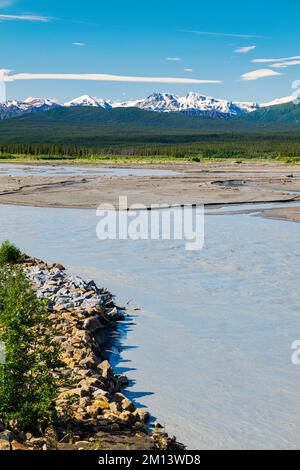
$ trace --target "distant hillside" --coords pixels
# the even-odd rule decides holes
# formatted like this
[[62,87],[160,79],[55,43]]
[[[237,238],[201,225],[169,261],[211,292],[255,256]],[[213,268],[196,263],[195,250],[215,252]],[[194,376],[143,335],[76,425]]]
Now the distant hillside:
[[[189,116],[179,113],[160,113],[133,108],[124,108],[104,109],[100,107],[77,106],[71,107],[56,107],[46,112],[18,116],[0,122],[0,144],[2,153],[47,153],[82,154],[86,152],[125,152],[137,146],[146,154],[157,152],[161,154],[166,152],[166,144],[172,154],[182,154],[197,153],[195,145],[204,145],[205,154],[209,155],[212,144],[216,145],[216,151],[221,155],[226,149],[227,155],[239,155],[242,148],[247,147],[244,154],[261,152],[300,155],[298,117],[300,113],[300,106],[286,104],[262,109],[240,117],[233,117],[229,119],[216,119],[200,116]],[[287,141],[293,142],[293,146],[288,150]],[[266,141],[264,151],[260,142]],[[185,147],[177,151],[180,145]],[[53,146],[65,147],[54,149]],[[238,148],[237,143],[243,145]],[[224,147],[220,146],[224,142]]]
[[89,147],[105,143],[128,142],[149,142],[160,141],[172,142],[193,140],[203,133],[225,132],[231,129],[225,121],[204,117],[188,116],[175,113],[167,114],[141,110],[136,108],[118,108],[107,110],[101,108],[85,107],[77,107],[65,108],[61,107],[42,113],[37,113],[19,116],[0,122],[0,143],[32,143],[65,144],[85,145]]
[[285,123],[296,124],[300,123],[300,104],[296,105],[293,103],[284,104],[278,105],[262,108],[252,113],[250,113],[239,118],[239,120],[243,121],[252,122],[257,122],[266,124],[273,123]]

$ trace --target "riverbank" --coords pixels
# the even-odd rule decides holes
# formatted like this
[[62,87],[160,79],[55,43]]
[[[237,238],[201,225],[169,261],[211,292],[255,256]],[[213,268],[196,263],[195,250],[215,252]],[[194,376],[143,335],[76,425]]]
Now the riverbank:
[[[143,165],[139,168],[150,171],[149,175],[130,174],[130,166],[122,165],[123,169],[127,168],[128,174],[97,174],[99,166],[95,167],[95,175],[84,173],[85,166],[76,167],[79,172],[82,167],[82,176],[68,176],[67,170],[69,166],[64,166],[64,174],[54,176],[44,175],[40,165],[41,173],[31,175],[25,165],[23,174],[17,176],[10,176],[5,173],[9,167],[4,164],[0,169],[0,203],[5,204],[28,205],[42,207],[87,208],[96,208],[99,204],[118,205],[120,195],[127,196],[129,205],[134,204],[149,207],[153,204],[178,205],[189,204],[202,204],[214,206],[221,206],[229,204],[239,204],[299,201],[299,195],[295,193],[300,190],[300,171],[299,166],[267,162],[250,162],[222,161],[224,162],[190,163],[184,163],[161,165]],[[150,174],[154,170],[169,170],[178,173],[173,175],[164,175]]]
[[113,240],[100,241],[95,235],[95,210],[80,210],[0,205],[0,242],[8,238],[25,252],[34,254],[50,264],[59,261],[72,273],[78,274],[84,279],[93,279],[98,286],[103,286],[115,294],[117,305],[126,306],[129,321],[119,323],[113,347],[108,346],[109,361],[116,374],[125,374],[131,380],[125,394],[138,406],[150,410],[170,435],[174,435],[190,449],[268,449],[297,448],[298,415],[294,411],[300,408],[299,367],[295,367],[290,360],[292,342],[299,337],[299,282],[300,262],[298,224],[262,218],[250,214],[216,215],[222,210],[214,210],[215,216],[205,217],[205,243],[202,251],[186,252],[183,240],[145,240],[135,241]]
[[63,266],[56,263],[49,265],[37,259],[26,259],[20,266],[36,292],[37,297],[48,301],[49,320],[56,333],[55,340],[61,348],[60,356],[61,366],[54,373],[64,385],[60,388],[54,404],[58,414],[58,422],[39,436],[14,428],[5,428],[0,422],[0,450],[127,450],[176,449],[183,448],[174,438],[170,438],[163,432],[149,430],[148,421],[150,416],[148,410],[136,406],[122,391],[128,384],[127,376],[115,374],[106,356],[105,346],[120,321],[126,321],[126,312],[115,305],[112,294],[103,288],[98,288],[94,281],[85,282],[82,278],[68,274]]

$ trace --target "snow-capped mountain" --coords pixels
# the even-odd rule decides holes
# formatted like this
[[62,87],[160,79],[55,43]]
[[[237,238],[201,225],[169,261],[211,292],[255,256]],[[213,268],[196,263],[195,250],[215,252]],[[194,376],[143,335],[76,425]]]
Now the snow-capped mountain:
[[143,100],[130,100],[122,102],[118,101],[111,100],[107,100],[107,102],[110,106],[112,108],[123,108],[134,107],[138,107],[139,103],[143,102],[141,101]]
[[59,106],[54,100],[29,97],[23,101],[12,100],[4,102],[5,103],[0,103],[0,119],[3,119],[15,116],[16,115],[24,114],[34,112],[44,112]]
[[224,117],[235,116],[257,110],[260,106],[255,103],[245,103],[233,102],[225,100],[217,99],[197,93],[191,92],[183,97],[166,93],[154,93],[144,100],[137,102],[136,106],[141,109],[162,112],[177,112],[192,115],[215,117]]
[[67,107],[82,106],[100,107],[106,109],[111,109],[111,108],[110,104],[106,101],[102,99],[85,95],[84,95],[80,97],[72,100],[63,104],[63,106]]
[[251,102],[238,102],[219,99],[193,92],[189,92],[186,96],[179,96],[174,94],[164,93],[154,93],[144,99],[138,100],[132,100],[121,102],[110,100],[106,100],[86,95],[77,98],[63,104],[58,104],[55,100],[34,98],[30,97],[22,101],[12,100],[0,103],[0,119],[4,119],[18,115],[34,112],[40,112],[47,111],[56,107],[90,107],[106,109],[135,107],[143,110],[167,113],[179,113],[198,116],[207,116],[213,118],[228,118],[233,116],[237,116],[255,111],[260,108],[270,106],[291,102],[293,98],[292,96],[275,100],[268,103],[259,104]]

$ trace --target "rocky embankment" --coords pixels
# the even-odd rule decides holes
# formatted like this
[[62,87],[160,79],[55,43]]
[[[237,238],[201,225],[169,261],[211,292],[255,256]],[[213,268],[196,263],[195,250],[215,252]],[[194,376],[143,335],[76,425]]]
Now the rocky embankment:
[[69,275],[60,264],[48,265],[36,259],[29,259],[21,265],[26,275],[31,282],[38,297],[47,300],[50,320],[55,332],[55,340],[61,347],[61,366],[54,372],[62,384],[55,402],[58,415],[58,422],[41,435],[33,435],[14,428],[0,428],[0,450],[75,450],[86,449],[95,450],[174,449],[183,448],[175,439],[156,429],[152,433],[148,426],[149,414],[146,409],[136,408],[135,404],[121,392],[128,383],[127,376],[115,374],[105,355],[105,344],[118,322],[126,320],[125,312],[115,305],[112,294],[104,289],[97,287],[94,281],[86,282],[81,277]]

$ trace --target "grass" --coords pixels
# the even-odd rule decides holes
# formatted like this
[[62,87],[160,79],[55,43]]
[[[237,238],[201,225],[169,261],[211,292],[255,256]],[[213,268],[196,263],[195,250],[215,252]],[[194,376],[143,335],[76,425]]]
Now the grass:
[[252,157],[248,156],[243,156],[240,158],[234,158],[225,156],[221,157],[219,154],[214,156],[194,155],[182,157],[175,157],[167,155],[141,156],[107,155],[94,155],[87,157],[54,156],[42,155],[33,156],[19,154],[21,155],[0,155],[0,163],[15,163],[34,164],[38,163],[43,164],[65,164],[69,165],[88,164],[138,164],[164,164],[187,163],[227,161],[241,161],[264,162],[269,161],[280,162],[290,164],[300,164],[300,156],[277,156],[265,154],[266,155],[258,157],[257,155]]
[[36,156],[24,155],[7,155],[1,156],[0,154],[0,163],[30,163],[53,164],[95,164],[99,163],[108,164],[126,164],[130,163],[141,164],[155,164],[182,163],[195,161],[195,157],[184,157],[160,156],[135,156],[113,155],[94,155],[87,157],[75,157],[65,156],[67,157],[57,156],[50,157],[47,155],[40,155]]

